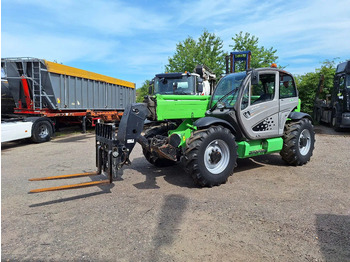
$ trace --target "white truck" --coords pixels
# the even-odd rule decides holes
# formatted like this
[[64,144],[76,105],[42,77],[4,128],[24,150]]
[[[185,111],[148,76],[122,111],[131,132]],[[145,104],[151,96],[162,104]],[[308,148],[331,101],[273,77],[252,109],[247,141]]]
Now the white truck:
[[54,131],[54,127],[53,122],[49,119],[45,117],[28,117],[24,119],[15,118],[3,120],[3,118],[1,122],[1,143],[6,142],[22,139],[30,138],[33,141],[37,143],[45,142],[50,140],[52,136]]

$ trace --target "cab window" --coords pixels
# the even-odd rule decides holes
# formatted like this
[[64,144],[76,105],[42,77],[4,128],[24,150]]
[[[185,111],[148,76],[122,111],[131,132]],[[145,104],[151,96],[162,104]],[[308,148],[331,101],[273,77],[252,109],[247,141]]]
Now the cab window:
[[291,76],[284,73],[280,73],[280,77],[279,90],[280,96],[279,94],[280,99],[282,99],[292,97],[296,97],[297,95],[295,85],[292,77]]
[[275,95],[275,74],[260,74],[259,77],[259,83],[251,86],[251,103],[249,104],[256,104],[265,102],[273,100]]

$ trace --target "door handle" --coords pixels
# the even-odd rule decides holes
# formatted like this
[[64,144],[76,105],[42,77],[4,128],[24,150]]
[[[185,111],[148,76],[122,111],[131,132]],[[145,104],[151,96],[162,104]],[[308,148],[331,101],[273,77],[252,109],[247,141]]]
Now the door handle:
[[251,116],[249,111],[247,111],[242,114],[247,118],[249,118]]

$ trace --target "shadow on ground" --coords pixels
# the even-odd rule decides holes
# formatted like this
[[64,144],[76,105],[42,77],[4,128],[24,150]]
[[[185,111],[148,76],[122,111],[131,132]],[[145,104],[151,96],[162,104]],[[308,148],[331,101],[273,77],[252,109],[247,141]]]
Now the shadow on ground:
[[164,201],[159,215],[158,224],[155,234],[153,238],[153,244],[154,248],[150,251],[150,257],[148,261],[173,261],[173,258],[170,257],[162,252],[162,247],[171,246],[175,241],[177,236],[181,230],[180,227],[183,217],[183,215],[186,210],[188,203],[188,199],[183,196],[175,194],[170,195],[166,196]]
[[327,135],[345,136],[350,136],[350,129],[342,129],[340,132],[336,131],[332,128],[328,126],[322,125],[316,125],[314,126],[315,132],[316,134]]
[[87,133],[87,134],[76,135],[67,137],[68,138],[63,138],[55,139],[50,142],[54,143],[64,143],[79,142],[87,139],[91,137],[92,135]]
[[29,139],[22,139],[20,140],[19,140],[8,142],[1,143],[1,150],[4,151],[8,151],[14,148],[18,148],[28,146],[34,143]]
[[[186,173],[182,163],[179,163],[172,166],[159,168],[152,165],[153,164],[148,163],[146,159],[142,157],[134,159],[129,167],[125,168],[121,170],[121,177],[124,170],[131,169],[137,171],[146,177],[145,178],[144,182],[134,184],[134,186],[139,189],[158,189],[157,178],[162,176],[166,182],[181,187],[194,188],[198,187],[194,183],[192,178]],[[271,154],[269,155],[258,156],[253,158],[239,159],[237,161],[237,166],[234,170],[234,173],[236,173],[263,167],[263,166],[268,165],[281,166],[285,166],[286,164],[282,159],[279,154]]]
[[350,216],[343,215],[323,214],[316,214],[316,225],[319,243],[321,251],[324,257],[325,261],[350,261]]
[[[94,131],[93,129],[89,129],[86,133],[82,134],[81,129],[74,127],[65,127],[67,128],[63,128],[58,132],[56,132],[50,142],[44,142],[47,143],[60,143],[79,142],[79,141],[87,139],[94,135]],[[1,143],[1,150],[9,150],[15,148],[27,146],[35,144],[30,138],[26,138],[28,139],[23,139],[7,142]]]

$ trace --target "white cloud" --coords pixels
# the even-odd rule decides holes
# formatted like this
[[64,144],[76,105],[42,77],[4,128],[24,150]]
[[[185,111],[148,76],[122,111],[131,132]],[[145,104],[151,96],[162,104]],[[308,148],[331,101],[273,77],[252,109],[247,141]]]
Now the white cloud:
[[350,49],[349,45],[350,37],[350,19],[348,15],[350,11],[350,6],[347,1],[310,1],[306,2],[302,5],[295,4],[289,8],[287,4],[277,12],[269,6],[261,10],[257,16],[256,9],[252,9],[252,13],[256,13],[253,20],[235,24],[221,31],[219,35],[229,42],[233,32],[246,31],[258,36],[260,40],[260,44],[267,46],[272,46],[277,49],[279,55],[283,54],[285,58],[303,55],[350,55]]
[[231,16],[233,18],[238,14],[243,15],[248,9],[250,5],[251,0],[244,1],[236,0],[218,0],[214,1],[210,0],[204,0],[200,1],[186,1],[181,3],[177,2],[172,4],[173,9],[174,8],[178,10],[176,20],[178,24],[197,25],[202,25],[204,27],[213,23],[222,24],[225,20],[227,23],[227,18]]
[[76,60],[93,61],[105,59],[109,54],[115,50],[118,45],[116,41],[110,42],[100,41],[95,39],[91,39],[82,37],[82,38],[71,36],[59,36],[52,34],[42,34],[33,31],[28,34],[13,34],[6,32],[2,32],[2,40],[3,38],[1,49],[3,58],[4,57],[12,56],[10,57],[32,57],[43,58],[49,60],[56,60],[64,63]]
[[[76,64],[94,61],[116,72],[124,72],[138,80],[129,79],[130,81],[143,82],[142,78],[149,79],[156,73],[163,72],[169,56],[174,54],[177,43],[189,36],[197,39],[205,28],[219,36],[224,42],[225,51],[229,51],[233,36],[241,31],[250,33],[260,38],[259,44],[278,49],[279,64],[288,65],[287,70],[301,72],[301,70],[312,71],[322,60],[337,57],[350,58],[350,16],[350,7],[348,0],[328,1],[280,1],[234,0],[202,1],[138,2],[138,4],[121,0],[102,0],[98,1],[76,0],[61,0],[58,5],[46,0],[2,0],[2,8],[13,6],[9,10],[13,12],[14,7],[23,9],[14,13],[2,13],[2,54],[8,56],[29,56],[41,57],[65,63],[72,61]],[[103,74],[101,67],[95,70]]]
[[62,25],[74,28],[78,27],[81,30],[94,30],[93,33],[99,33],[111,35],[134,35],[138,31],[157,31],[167,28],[172,17],[161,12],[154,12],[148,11],[143,7],[120,1],[103,0],[95,1],[79,1],[69,0],[59,1],[59,4],[53,4],[52,1],[38,0],[13,0],[12,4],[15,2],[32,6],[40,7],[46,11],[37,19],[47,20],[52,23],[52,19],[58,25]]

